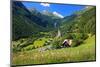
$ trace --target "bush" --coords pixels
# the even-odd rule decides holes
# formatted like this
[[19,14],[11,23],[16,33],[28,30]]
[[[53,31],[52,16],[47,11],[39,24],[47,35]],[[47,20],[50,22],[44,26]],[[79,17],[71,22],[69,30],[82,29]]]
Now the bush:
[[53,48],[57,48],[55,49],[60,48],[59,41],[54,41],[53,46]]
[[82,33],[82,35],[81,39],[85,40],[86,39],[89,37],[88,34]]
[[75,47],[81,45],[79,44],[83,43],[83,39],[74,39],[72,44],[71,47]]
[[73,38],[72,34],[67,34],[66,37],[66,39],[73,39]]
[[76,33],[74,34],[73,35],[73,42],[71,46],[74,47],[78,46],[83,43],[84,40],[88,38],[88,34],[82,33]]
[[44,43],[44,46],[47,46],[48,44],[49,43]]
[[54,49],[58,49],[61,48],[62,43],[61,39],[55,39],[52,44],[52,46]]
[[14,47],[13,49],[13,53],[14,51],[15,53],[21,51],[21,47]]
[[83,39],[84,40],[88,38],[89,37],[88,34],[84,33],[74,33],[73,35],[72,33],[72,38],[75,39]]
[[22,49],[25,50],[30,50],[35,49],[34,45],[30,45],[24,48]]

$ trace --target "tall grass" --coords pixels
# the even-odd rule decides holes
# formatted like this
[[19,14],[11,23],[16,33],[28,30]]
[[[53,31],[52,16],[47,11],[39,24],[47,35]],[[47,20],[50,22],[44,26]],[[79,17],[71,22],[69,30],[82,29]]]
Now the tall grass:
[[13,59],[12,57],[13,61],[12,60],[13,64],[17,65],[32,64],[39,64],[54,63],[68,62],[72,62],[85,61],[94,61],[95,59],[95,36],[91,36],[93,37],[90,37],[84,41],[84,43],[77,47],[65,48],[52,50],[48,50],[46,51],[40,52],[36,50],[30,51],[18,52],[20,53],[13,54]]

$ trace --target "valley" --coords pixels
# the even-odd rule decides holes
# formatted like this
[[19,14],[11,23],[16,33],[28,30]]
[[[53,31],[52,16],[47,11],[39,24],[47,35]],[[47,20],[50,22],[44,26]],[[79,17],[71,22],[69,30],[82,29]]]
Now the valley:
[[[11,44],[12,52],[12,63],[13,65],[17,65],[38,64],[45,64],[58,63],[73,62],[94,61],[96,60],[96,56],[95,52],[96,44],[95,39],[96,41],[96,7],[94,6],[88,6],[88,8],[85,7],[85,8],[79,11],[77,11],[72,14],[68,16],[63,17],[63,18],[54,14],[54,13],[47,11],[49,10],[42,11],[44,12],[39,12],[39,10],[34,7],[29,9],[23,3],[18,1],[15,1],[11,4],[13,5],[12,10],[12,46]],[[65,41],[68,40],[68,42],[66,45]]]

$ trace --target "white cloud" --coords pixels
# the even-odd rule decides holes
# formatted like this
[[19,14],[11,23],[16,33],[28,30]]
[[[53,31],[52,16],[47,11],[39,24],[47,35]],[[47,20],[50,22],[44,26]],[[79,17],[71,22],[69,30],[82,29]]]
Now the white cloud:
[[40,5],[47,7],[49,7],[51,5],[47,3],[41,3]]
[[63,16],[55,11],[54,10],[53,14],[61,18],[64,18],[64,16]]

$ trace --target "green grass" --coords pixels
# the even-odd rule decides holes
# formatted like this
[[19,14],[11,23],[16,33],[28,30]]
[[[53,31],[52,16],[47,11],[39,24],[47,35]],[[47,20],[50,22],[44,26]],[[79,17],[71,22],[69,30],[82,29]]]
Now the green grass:
[[31,44],[25,47],[23,47],[23,51],[32,50],[35,48],[39,48],[44,46],[45,42],[49,40],[50,39],[52,38],[47,38],[43,37],[41,38],[40,38],[34,41],[33,44]]
[[42,47],[47,39],[45,38],[41,38],[37,40],[33,43],[35,47],[35,48],[40,47]]
[[96,46],[95,41],[95,36],[91,36],[93,37],[89,37],[86,41],[85,39],[84,43],[77,47],[67,48],[57,49],[53,50],[49,50],[42,52],[36,51],[38,50],[26,51],[13,54],[13,59],[12,63],[16,65],[32,64],[40,64],[51,63],[55,63],[68,62],[72,62],[87,61],[95,61],[96,60],[95,55],[95,44]]
[[36,40],[33,44],[35,48],[43,47],[46,41],[50,40],[51,39],[53,38],[48,38],[42,37],[44,38],[40,38]]

